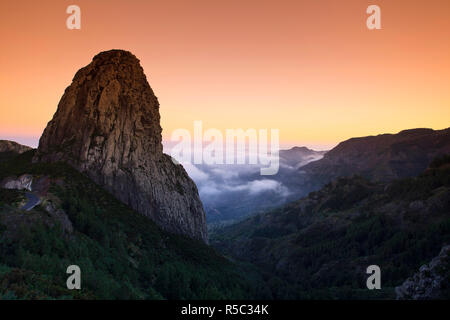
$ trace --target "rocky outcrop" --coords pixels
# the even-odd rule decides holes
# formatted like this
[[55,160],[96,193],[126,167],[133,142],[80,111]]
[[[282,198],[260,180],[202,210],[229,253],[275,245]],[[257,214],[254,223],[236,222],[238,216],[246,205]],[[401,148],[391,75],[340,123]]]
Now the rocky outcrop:
[[207,241],[205,214],[195,185],[182,166],[174,163],[171,158],[162,152],[159,104],[136,57],[128,51],[113,50],[97,54],[90,64],[77,72],[71,85],[66,89],[53,118],[48,124],[40,140],[33,162],[66,162],[108,190],[120,200],[140,213],[149,217],[164,229],[172,232]]
[[40,210],[32,210],[33,208],[24,212],[22,208],[20,208],[25,202],[22,196],[13,203],[10,203],[9,206],[1,208],[0,221],[0,226],[5,226],[5,231],[1,234],[0,232],[0,242],[3,236],[11,240],[16,241],[22,238],[24,230],[31,228],[42,223],[42,224],[51,228],[56,226],[60,227],[64,235],[71,235],[74,230],[72,223],[66,213],[61,207],[61,201],[56,196],[52,195],[39,201],[41,208]]
[[395,291],[398,299],[430,300],[431,299],[448,299],[450,290],[450,245],[443,247],[439,255],[433,259],[430,263],[421,267],[418,272],[408,279],[400,286],[396,287]]
[[0,182],[0,187],[5,189],[9,189],[24,190],[32,191],[33,176],[29,174],[24,174],[18,177],[8,177],[4,179],[4,180]]
[[43,204],[43,207],[52,219],[59,224],[63,232],[68,233],[72,233],[73,231],[73,226],[70,220],[67,215],[63,209],[59,208],[51,201],[46,200]]
[[6,152],[10,152],[20,154],[27,151],[31,150],[33,148],[23,145],[19,144],[13,141],[4,140],[0,140],[0,153]]

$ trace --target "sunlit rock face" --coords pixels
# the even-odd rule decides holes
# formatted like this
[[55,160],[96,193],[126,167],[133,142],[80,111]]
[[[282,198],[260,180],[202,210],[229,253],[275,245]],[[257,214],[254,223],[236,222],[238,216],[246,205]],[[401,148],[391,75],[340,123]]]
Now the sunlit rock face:
[[187,174],[182,166],[174,164],[169,156],[162,153],[159,103],[148,83],[138,59],[130,52],[119,50],[111,50],[97,55],[90,64],[77,72],[71,85],[66,89],[53,118],[48,124],[40,140],[39,147],[34,158],[34,162],[65,162],[87,175],[97,183],[103,186],[123,202],[142,214],[148,216],[165,230],[207,242],[207,235],[204,210],[198,195],[197,187]]

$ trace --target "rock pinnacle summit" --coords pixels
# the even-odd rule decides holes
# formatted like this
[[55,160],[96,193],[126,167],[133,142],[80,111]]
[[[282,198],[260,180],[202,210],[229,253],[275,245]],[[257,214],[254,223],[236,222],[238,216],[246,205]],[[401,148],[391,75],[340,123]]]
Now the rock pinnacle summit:
[[162,152],[160,117],[158,101],[146,78],[138,59],[129,52],[121,50],[112,50],[100,53],[94,57],[91,63],[77,72],[71,84],[66,90],[51,121],[47,125],[41,138],[33,162],[65,162],[86,175],[110,192],[121,201],[154,221],[165,230],[207,242],[206,219],[196,186],[181,165],[174,164],[171,157]]

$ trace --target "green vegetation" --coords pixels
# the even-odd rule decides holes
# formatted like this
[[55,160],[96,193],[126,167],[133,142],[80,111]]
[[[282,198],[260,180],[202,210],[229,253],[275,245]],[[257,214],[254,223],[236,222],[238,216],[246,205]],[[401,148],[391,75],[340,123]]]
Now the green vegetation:
[[[0,177],[28,173],[38,176],[47,175],[52,178],[50,194],[60,199],[60,205],[71,221],[74,231],[70,233],[62,229],[58,223],[45,223],[46,219],[35,219],[33,224],[25,223],[25,219],[46,214],[45,208],[38,206],[30,212],[21,212],[10,205],[21,192],[6,190],[0,191],[0,225],[4,225],[0,233],[0,297],[24,299],[63,299],[67,298],[88,299],[242,299],[260,296],[261,289],[256,286],[258,275],[250,270],[238,267],[219,255],[210,247],[200,242],[164,232],[147,218],[131,210],[86,177],[64,164],[31,164],[32,150],[10,161],[0,163]],[[82,290],[67,290],[65,286],[67,277],[66,268],[71,264],[79,265],[82,273]],[[24,223],[15,236],[6,236],[10,227],[5,216],[23,219]]]
[[17,156],[17,152],[7,151],[5,152],[0,152],[0,162],[2,162],[10,160]]
[[[223,253],[258,265],[264,273],[273,295],[282,299],[312,298],[341,299],[395,298],[393,288],[400,284],[439,253],[443,245],[450,243],[450,177],[449,156],[433,162],[432,167],[416,178],[404,179],[388,184],[370,182],[360,177],[340,178],[301,200],[220,230],[211,235],[211,243]],[[382,290],[366,290],[366,267],[373,264],[379,265],[382,271]]]
[[23,191],[15,190],[4,189],[0,189],[0,206],[3,205],[9,205],[9,204],[13,205],[19,202],[23,199],[26,197],[24,197],[24,193]]
[[445,155],[438,157],[431,162],[430,167],[431,168],[438,168],[447,165],[447,167],[450,163],[450,155]]
[[[437,160],[420,176],[387,184],[370,182],[359,176],[338,179],[303,199],[234,225],[215,230],[210,242],[224,254],[244,262],[231,262],[203,243],[164,232],[147,218],[130,209],[83,175],[63,164],[32,164],[33,150],[11,159],[0,163],[0,178],[28,173],[37,177],[48,176],[52,179],[48,199],[68,217],[73,227],[73,232],[68,231],[45,209],[45,202],[26,213],[16,207],[23,198],[23,191],[0,190],[0,299],[301,299],[390,299],[395,297],[394,288],[438,254],[442,246],[450,242],[450,169],[448,160]],[[65,284],[67,278],[66,267],[73,264],[80,265],[82,272],[82,291],[67,290]],[[366,290],[366,267],[372,264],[380,265],[382,272],[382,290]]]

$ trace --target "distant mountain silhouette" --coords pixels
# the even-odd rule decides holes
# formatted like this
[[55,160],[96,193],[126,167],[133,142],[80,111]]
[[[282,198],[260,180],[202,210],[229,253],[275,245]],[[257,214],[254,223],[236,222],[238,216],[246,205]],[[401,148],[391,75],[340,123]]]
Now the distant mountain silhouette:
[[297,147],[297,146],[287,150],[280,150],[279,154],[280,160],[281,165],[289,166],[294,168],[298,168],[307,164],[307,163],[321,159],[327,151],[318,151],[312,150],[306,147]]
[[[269,208],[278,206],[298,198],[298,181],[296,173],[298,168],[308,163],[322,158],[326,151],[317,151],[297,146],[287,150],[279,150],[279,172],[272,176],[260,176],[260,165],[233,165],[229,166],[221,165],[195,165],[196,169],[204,173],[200,176],[194,174],[192,177],[199,187],[201,198],[205,207],[208,223],[220,224],[227,223],[242,219],[251,214],[264,211]],[[212,189],[216,190],[213,194],[208,191]]]
[[16,142],[7,140],[0,140],[0,161],[3,159],[7,159],[11,157],[32,149],[30,147],[23,145],[20,144]]
[[325,154],[321,160],[310,163],[300,168],[298,179],[304,181],[304,190],[316,190],[335,178],[349,176],[357,174],[374,181],[389,181],[395,179],[415,176],[424,171],[435,157],[446,154],[450,154],[450,128],[442,130],[420,129],[403,130],[397,134],[383,134],[375,136],[352,138],[343,142]]

